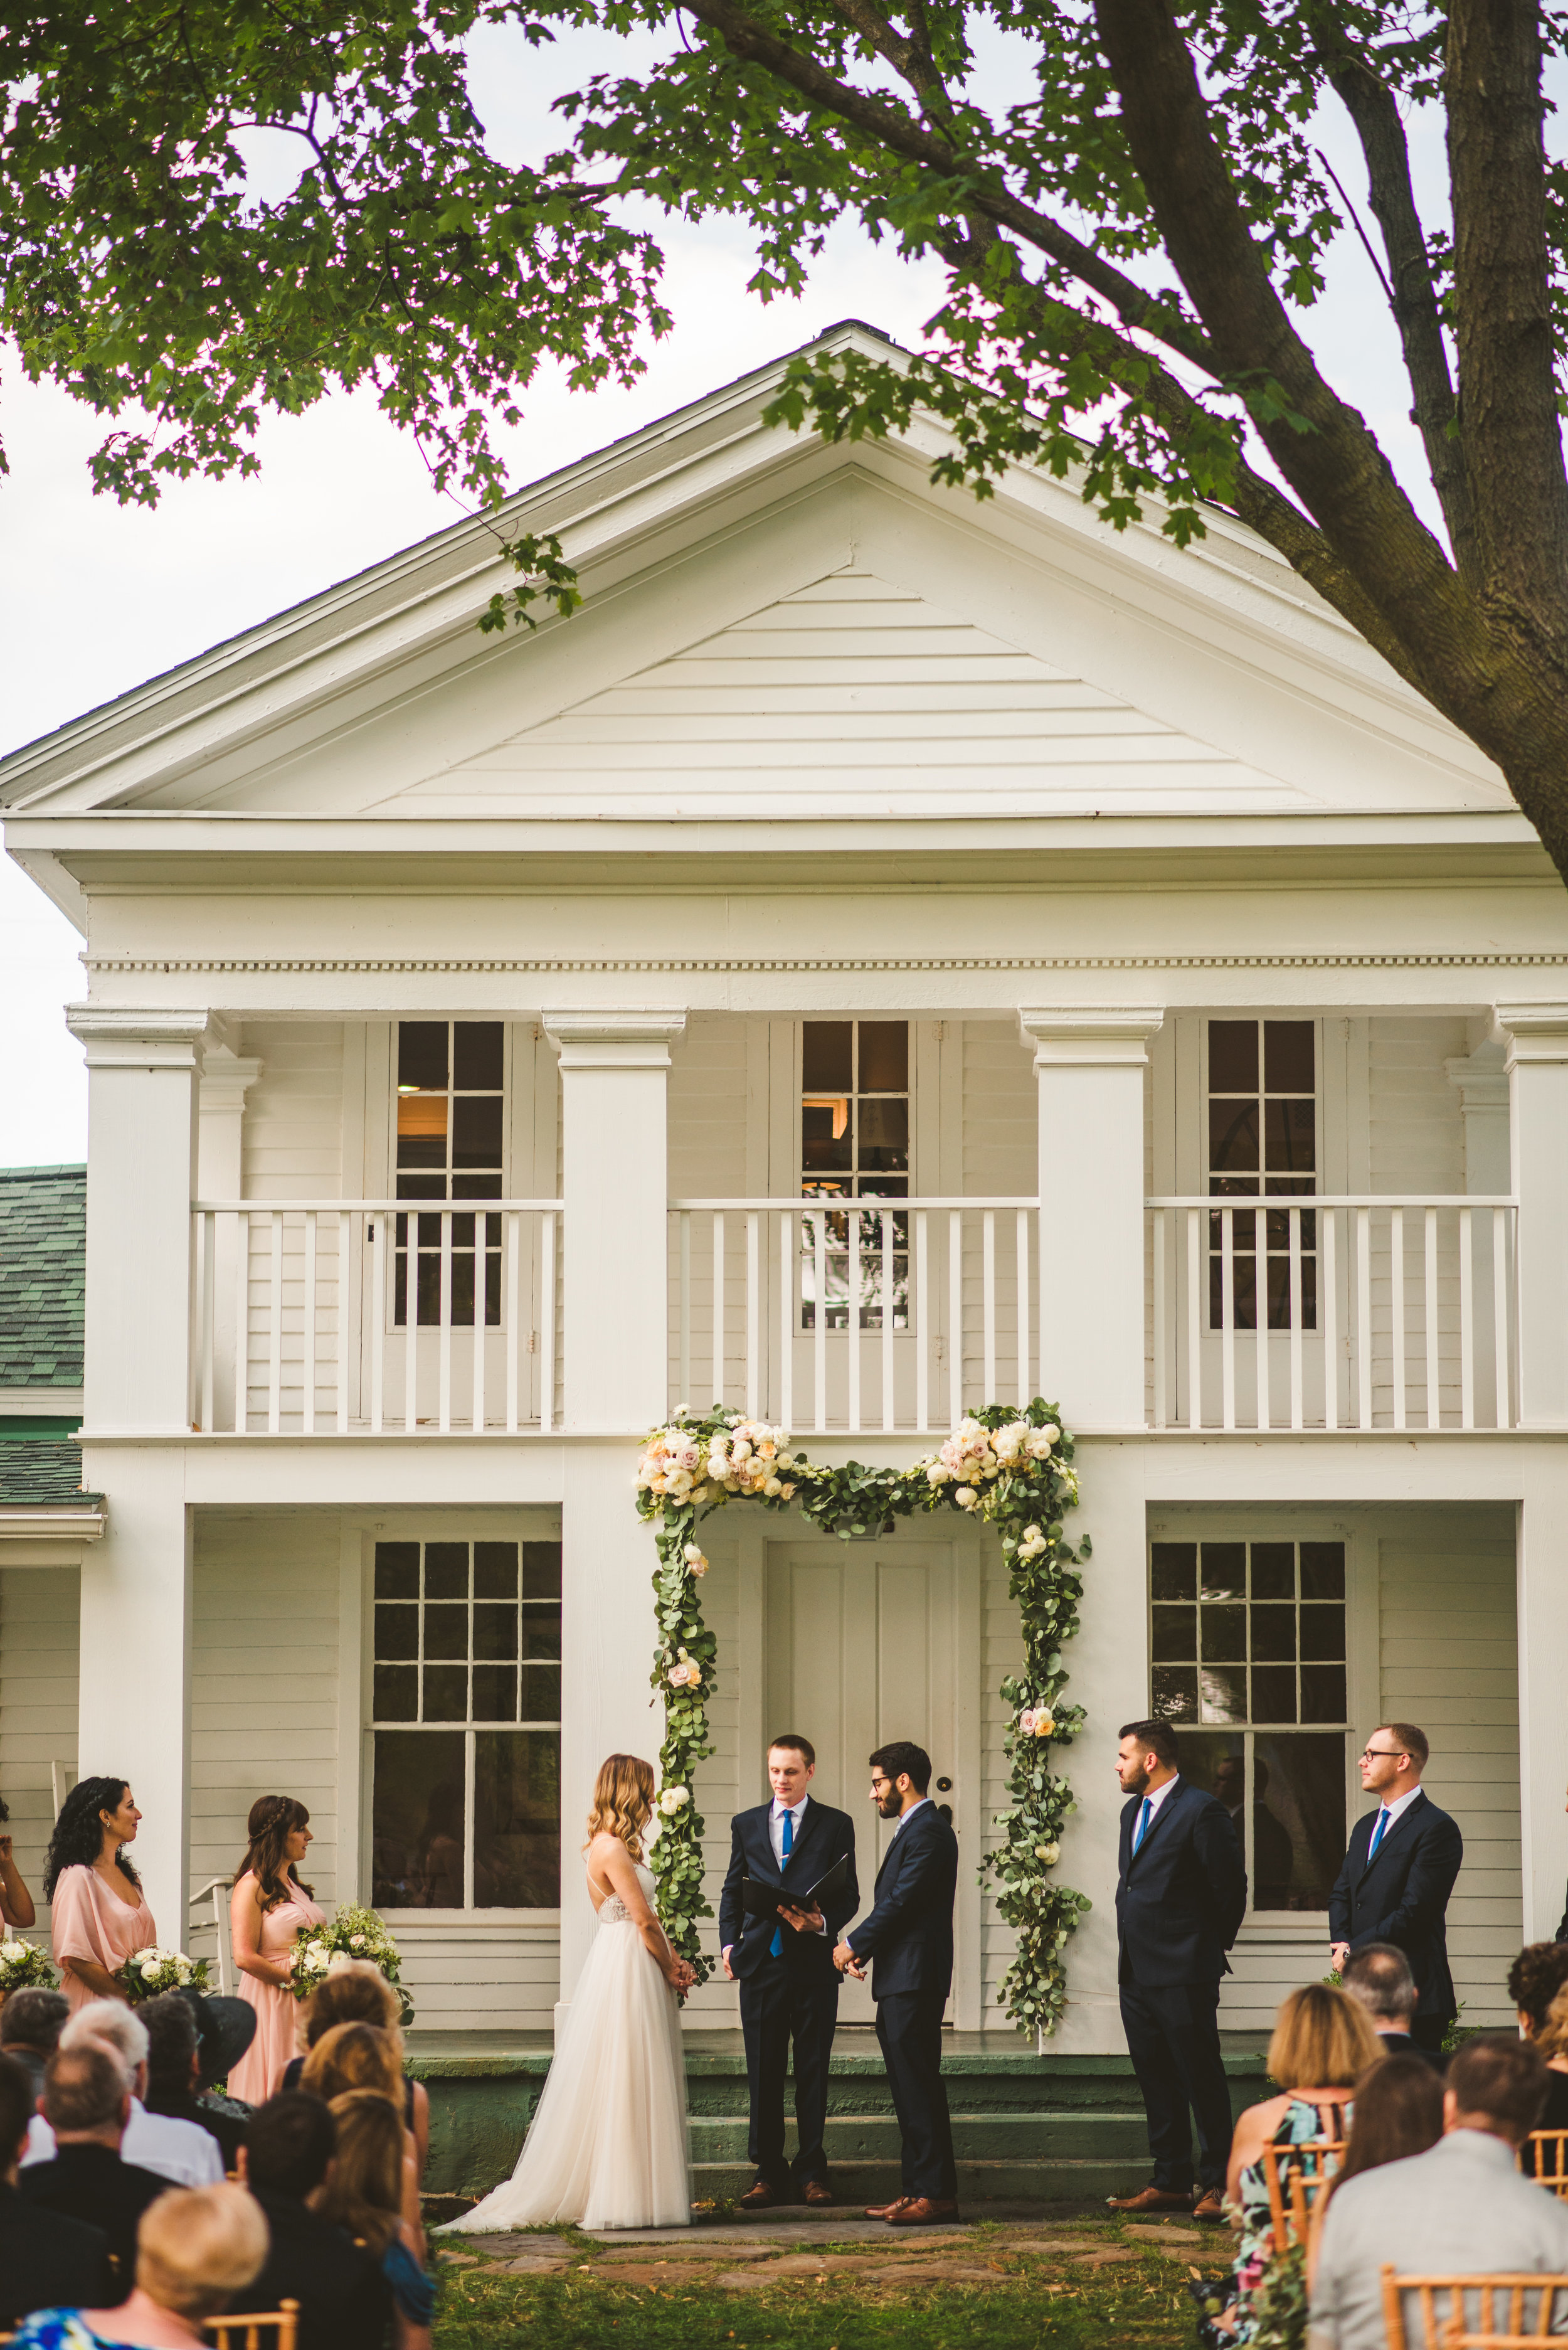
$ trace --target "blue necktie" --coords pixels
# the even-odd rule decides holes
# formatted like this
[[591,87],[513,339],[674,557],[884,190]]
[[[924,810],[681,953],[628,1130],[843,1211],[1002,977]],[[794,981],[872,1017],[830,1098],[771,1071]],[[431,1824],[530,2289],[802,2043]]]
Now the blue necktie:
[[[782,1849],[784,1861],[787,1863],[793,1850],[794,1834],[793,1814],[786,1810],[782,1818]],[[775,1958],[782,1955],[783,1949],[782,1924],[775,1931],[770,1946],[770,1954]]]
[[1368,1853],[1368,1866],[1376,1856],[1386,1831],[1389,1816],[1386,1807],[1381,1807],[1370,1843]]
[[1152,1797],[1145,1796],[1133,1839],[1132,1851],[1135,1856],[1138,1850],[1147,1833],[1153,1809]]

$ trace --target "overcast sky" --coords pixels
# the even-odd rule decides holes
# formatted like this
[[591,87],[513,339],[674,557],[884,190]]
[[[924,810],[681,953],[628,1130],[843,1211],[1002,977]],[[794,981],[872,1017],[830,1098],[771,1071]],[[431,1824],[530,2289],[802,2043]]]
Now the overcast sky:
[[[155,510],[124,509],[91,494],[85,463],[103,427],[61,393],[24,384],[10,365],[0,380],[0,417],[11,468],[0,484],[0,643],[5,647],[0,748],[23,743],[456,519],[459,508],[433,493],[418,452],[362,397],[329,399],[302,419],[269,421],[261,436],[259,480],[171,486]],[[765,305],[742,292],[753,265],[745,239],[723,222],[695,229],[656,224],[670,261],[664,296],[678,322],[636,389],[576,396],[544,376],[525,398],[526,422],[504,440],[514,486],[542,476],[804,342],[841,317],[860,317],[909,344],[940,297],[940,275],[844,231],[817,265],[803,300]],[[63,1026],[61,1005],[86,992],[78,935],[8,858],[0,868],[0,1165],[44,1165],[86,1157],[86,1086],[78,1049]],[[1336,259],[1334,301],[1313,321],[1312,338],[1342,389],[1357,399],[1406,475],[1411,443],[1386,312],[1361,249],[1346,237]],[[536,54],[495,35],[475,58],[475,90],[493,143],[504,155],[536,151],[545,98],[607,61],[579,47],[542,72]],[[1324,135],[1348,185],[1361,184],[1331,122]],[[282,168],[276,157],[259,156],[262,172]],[[998,76],[1016,68],[999,55]]]

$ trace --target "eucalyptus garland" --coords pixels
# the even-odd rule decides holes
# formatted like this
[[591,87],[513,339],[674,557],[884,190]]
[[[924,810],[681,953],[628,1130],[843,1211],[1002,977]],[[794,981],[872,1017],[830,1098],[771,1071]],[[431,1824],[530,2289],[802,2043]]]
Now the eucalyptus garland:
[[1018,1948],[997,1997],[1019,2027],[1038,2033],[1054,2030],[1066,1999],[1065,1945],[1089,1899],[1054,1879],[1063,1826],[1075,1804],[1066,1779],[1050,1770],[1051,1746],[1069,1744],[1083,1728],[1083,1709],[1064,1703],[1063,1647],[1077,1628],[1082,1581],[1074,1570],[1091,1555],[1087,1538],[1075,1550],[1066,1542],[1063,1517],[1079,1500],[1073,1442],[1054,1408],[1036,1398],[1024,1412],[994,1404],[965,1419],[937,1452],[905,1470],[817,1466],[792,1450],[785,1431],[717,1406],[700,1417],[684,1409],[648,1437],[638,1470],[638,1514],[655,1524],[659,1564],[654,1577],[658,1638],[651,1679],[666,1705],[656,1829],[649,1855],[659,1915],[673,1946],[706,1981],[713,1963],[699,1948],[698,1920],[712,1913],[703,1896],[702,1820],[693,1798],[696,1766],[712,1752],[706,1706],[717,1677],[717,1641],[702,1619],[698,1586],[709,1565],[696,1536],[700,1520],[736,1498],[778,1512],[795,1507],[818,1529],[845,1538],[891,1532],[898,1518],[950,1509],[997,1525],[1024,1633],[1025,1668],[1002,1685],[1012,1719],[1006,1734],[1011,1804],[995,1820],[1004,1838],[981,1866],[998,1885],[998,1907],[1018,1935]]

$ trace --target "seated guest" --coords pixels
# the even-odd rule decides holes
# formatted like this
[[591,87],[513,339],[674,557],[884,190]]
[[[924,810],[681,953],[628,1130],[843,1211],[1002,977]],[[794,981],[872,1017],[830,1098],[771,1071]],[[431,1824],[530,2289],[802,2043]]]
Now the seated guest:
[[1448,2060],[1438,2051],[1420,2050],[1410,2031],[1418,1995],[1409,1963],[1405,1952],[1393,1944],[1371,1941],[1351,1954],[1340,1971],[1343,1990],[1365,2008],[1386,2056],[1421,2053],[1439,2074]]
[[300,2303],[298,2350],[381,2350],[392,2324],[393,2297],[378,2258],[309,2208],[310,2199],[333,2176],[337,2126],[327,2107],[308,2095],[281,2093],[257,2110],[248,2126],[239,2157],[240,2173],[266,2218],[271,2246],[252,2297],[257,2308],[276,2308],[286,2297]]
[[[1386,2264],[1406,2274],[1568,2273],[1568,2207],[1520,2175],[1515,2153],[1535,2123],[1545,2095],[1545,2067],[1536,2048],[1516,2038],[1488,2034],[1467,2043],[1450,2060],[1444,2091],[1444,2136],[1429,2150],[1350,2178],[1334,2191],[1324,2220],[1310,2305],[1308,2339],[1313,2350],[1386,2350],[1381,2272]],[[1412,2302],[1406,2319],[1413,2339],[1419,2339],[1419,2322]]]
[[[337,2025],[323,2034],[306,2058],[300,2077],[300,2087],[327,2104],[353,2090],[368,2090],[386,2098],[406,2113],[403,2093],[406,2088],[399,2060],[399,2046],[388,2031],[358,2022]],[[420,2210],[420,2159],[417,2143],[405,2123],[405,2164],[403,2213],[415,2230],[422,2251],[423,2241]]]
[[[1443,2084],[1427,2052],[1417,2049],[1383,2058],[1358,2082],[1343,2158],[1324,2194],[1324,2205],[1344,2182],[1363,2173],[1428,2150],[1443,2134]],[[1315,2271],[1315,2246],[1308,2274],[1309,2286]]]
[[46,2066],[56,2047],[70,2011],[68,2002],[60,1992],[36,1987],[25,1987],[9,1994],[0,2005],[0,2053],[16,2059],[32,2082],[34,2099],[41,2093]]
[[134,2290],[121,2306],[55,2307],[32,2315],[15,2338],[15,2350],[206,2350],[202,2327],[247,2293],[260,2269],[266,2249],[266,2226],[252,2198],[237,2186],[223,2185],[193,2191],[163,2191],[140,2224]]
[[26,2202],[16,2188],[17,2167],[34,2106],[33,2087],[21,2064],[0,2054],[0,2328],[9,2329],[34,2309],[79,2303],[100,2303],[111,2297],[115,2289],[108,2261],[109,2241],[100,2228]]
[[1320,2137],[1344,2137],[1356,2082],[1379,2061],[1380,2043],[1362,2006],[1341,1991],[1316,1982],[1293,1991],[1282,2003],[1266,2060],[1271,2077],[1284,2085],[1284,2093],[1245,2110],[1235,2126],[1227,2181],[1227,2199],[1240,2217],[1240,2238],[1229,2296],[1216,2308],[1213,2283],[1194,2284],[1192,2291],[1199,2309],[1199,2337],[1205,2345],[1247,2344],[1257,2328],[1254,2296],[1274,2249],[1269,2188],[1262,2150],[1270,2144],[1282,2150],[1278,2168],[1283,2182],[1291,2166],[1289,2149]]
[[[355,2022],[369,2023],[388,2033],[400,2071],[404,2063],[398,1996],[378,1969],[368,1960],[352,1960],[320,1982],[303,2003],[303,2031],[306,2054],[336,2025]],[[404,2080],[401,2092],[405,2123],[415,2137],[419,2174],[422,2178],[428,2155],[430,2128],[429,2097],[423,2084]],[[305,2057],[296,2055],[285,2072],[282,2086],[291,2090],[300,2086]]]
[[[1514,2002],[1521,2034],[1538,2044],[1548,2067],[1546,2101],[1535,2127],[1568,2129],[1568,2051],[1560,2045],[1561,2029],[1553,2033],[1549,2021],[1553,2005],[1568,1983],[1568,1950],[1560,1943],[1525,1946],[1511,1966],[1507,1980],[1508,1993]],[[1522,2158],[1526,2174],[1535,2175],[1535,2149],[1526,2147]]]
[[[1556,1992],[1540,2027],[1531,2034],[1547,2066],[1547,2097],[1534,2127],[1541,2129],[1568,2130],[1568,1982]],[[1536,2175],[1536,2148],[1527,2144],[1521,2157],[1525,2175]]]
[[177,1992],[168,1993],[142,2004],[137,2012],[148,2036],[146,2104],[148,2114],[202,2128],[215,2141],[224,2174],[234,2171],[244,2128],[244,2121],[201,2102],[196,2095],[201,2067],[197,2019],[192,2004]]
[[[141,2020],[123,2001],[104,1999],[79,2006],[61,2033],[62,2049],[92,2045],[102,2048],[119,2067],[133,2105],[123,2153],[125,2160],[178,2185],[192,2187],[219,2183],[223,2176],[222,2153],[215,2139],[202,2128],[187,2121],[149,2112],[144,2102],[148,2081],[149,2034]],[[31,2129],[26,2167],[48,2158],[53,2147],[45,2119],[40,2116]]]
[[88,2222],[106,2233],[121,2294],[129,2291],[135,2268],[136,2227],[144,2210],[168,2189],[168,2179],[122,2159],[122,2144],[130,2117],[132,2101],[121,2068],[102,2046],[89,2043],[57,2050],[46,2073],[43,2105],[56,2150],[50,2159],[25,2167],[19,2174],[19,2190],[28,2203]]
[[369,2090],[355,2090],[334,2099],[330,2109],[338,2128],[334,2169],[316,2201],[319,2215],[337,2225],[378,2258],[395,2300],[395,2350],[430,2350],[434,2289],[420,2261],[417,2232],[403,2214],[405,2134],[397,2105]]

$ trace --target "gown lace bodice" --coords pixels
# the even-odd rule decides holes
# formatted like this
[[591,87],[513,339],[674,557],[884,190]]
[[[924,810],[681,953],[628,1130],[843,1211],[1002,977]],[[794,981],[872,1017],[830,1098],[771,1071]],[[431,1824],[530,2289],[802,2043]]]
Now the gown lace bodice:
[[[618,1895],[611,1893],[606,1898],[597,1910],[597,1924],[604,1926],[632,1923],[631,1915]],[[655,1880],[650,1870],[639,1864],[634,1864],[640,1887],[651,1908]]]

